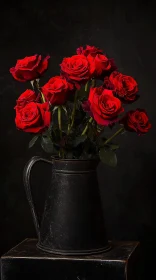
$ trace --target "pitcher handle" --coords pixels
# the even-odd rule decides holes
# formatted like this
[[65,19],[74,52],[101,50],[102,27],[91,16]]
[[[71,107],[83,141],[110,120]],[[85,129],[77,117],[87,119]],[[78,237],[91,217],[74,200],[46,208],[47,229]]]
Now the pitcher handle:
[[37,214],[35,208],[33,199],[32,194],[30,180],[31,171],[34,164],[40,161],[42,161],[48,163],[53,164],[53,162],[49,160],[42,158],[38,156],[34,156],[29,160],[25,166],[23,174],[23,180],[26,193],[27,197],[29,203],[33,218],[36,231],[39,239],[40,239],[40,228],[38,219]]

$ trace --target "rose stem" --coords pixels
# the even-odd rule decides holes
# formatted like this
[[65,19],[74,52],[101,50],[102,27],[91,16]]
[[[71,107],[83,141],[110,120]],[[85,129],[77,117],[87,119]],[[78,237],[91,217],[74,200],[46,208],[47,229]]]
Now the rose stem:
[[90,118],[82,133],[81,135],[85,135],[88,129],[89,125],[89,123],[92,123],[93,119],[91,116]]
[[42,99],[43,103],[47,102],[46,101],[45,98],[43,94],[40,90],[41,89],[39,89]]
[[71,124],[68,125],[68,130],[67,134],[68,136],[70,132],[72,127],[73,127],[74,123],[76,108],[76,103],[77,99],[78,91],[75,92],[74,103],[73,110],[71,116]]
[[117,131],[109,138],[104,142],[104,145],[108,144],[108,143],[118,135],[123,131],[124,131],[124,127],[122,127]]
[[87,92],[89,87],[89,80],[85,85],[85,92]]
[[38,80],[35,80],[36,86],[41,95],[42,101],[44,104],[46,102],[45,98],[41,90],[40,89],[39,83]]
[[[62,113],[61,109],[62,109],[60,105],[58,108],[58,122],[60,134],[60,138],[62,138]],[[62,156],[64,159],[64,150],[61,146],[59,153],[60,158]]]
[[62,111],[61,113],[61,106],[59,106],[58,109],[58,122],[60,133],[60,138],[62,138],[62,128],[61,115]]
[[96,79],[93,78],[92,81],[92,87],[94,88],[96,85]]

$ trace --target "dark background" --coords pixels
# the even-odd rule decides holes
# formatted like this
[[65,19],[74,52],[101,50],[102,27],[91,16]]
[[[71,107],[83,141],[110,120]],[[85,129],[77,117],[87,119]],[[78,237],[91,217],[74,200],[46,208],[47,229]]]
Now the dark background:
[[[154,273],[156,241],[156,193],[155,189],[156,177],[155,171],[156,145],[156,38],[155,24],[156,20],[154,1],[125,1],[117,0],[86,2],[75,1],[71,2],[59,0],[55,2],[40,1],[27,1],[13,2],[11,6],[4,2],[0,14],[0,162],[0,255],[8,250],[26,237],[36,236],[29,207],[25,195],[22,179],[22,172],[25,164],[32,155],[44,155],[39,145],[28,151],[29,135],[16,130],[14,122],[15,113],[13,108],[18,97],[30,85],[16,82],[9,73],[9,68],[15,65],[16,59],[38,53],[51,55],[51,63],[48,71],[43,79],[43,85],[51,76],[59,73],[59,66],[64,56],[72,56],[78,46],[88,44],[97,46],[103,49],[109,57],[113,57],[120,70],[126,74],[131,75],[138,81],[141,98],[131,107],[146,108],[152,122],[153,127],[146,136],[140,137],[134,134],[128,134],[118,137],[121,147],[118,153],[118,166],[114,169],[99,164],[98,172],[106,223],[108,238],[114,240],[141,240],[142,267],[141,271],[142,279],[150,279],[150,273]],[[50,166],[38,165],[34,170],[33,180],[34,191],[38,204],[42,206],[42,197],[49,182]],[[40,213],[43,208],[39,207]]]

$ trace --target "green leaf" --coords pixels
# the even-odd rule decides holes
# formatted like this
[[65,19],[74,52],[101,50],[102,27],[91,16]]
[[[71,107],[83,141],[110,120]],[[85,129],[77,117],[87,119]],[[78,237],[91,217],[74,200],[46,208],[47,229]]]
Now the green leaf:
[[97,125],[97,130],[100,134],[101,132],[101,136],[102,136],[102,132],[104,132],[104,127],[101,125]]
[[66,158],[69,159],[73,159],[73,152],[72,151],[68,151],[67,153],[66,151]]
[[31,80],[30,82],[33,89],[34,89],[34,80]]
[[117,150],[119,147],[119,145],[111,143],[109,144],[108,144],[111,150]]
[[53,122],[51,122],[48,128],[48,134],[51,135],[52,133],[53,126]]
[[92,128],[88,127],[88,131],[87,132],[88,137],[92,142],[94,139],[94,132]]
[[62,108],[64,111],[67,117],[68,113],[67,110],[65,106],[62,106]]
[[51,135],[52,135],[52,138],[55,143],[61,142],[60,141],[60,132],[58,128],[53,127]]
[[54,114],[57,109],[58,111],[59,106],[55,106],[53,109],[53,112]]
[[107,138],[100,137],[97,139],[97,143],[99,147],[100,148],[104,147],[104,144],[107,139]]
[[87,139],[87,135],[81,135],[77,137],[76,137],[73,142],[73,147],[77,147],[78,145],[82,143]]
[[41,145],[44,151],[48,153],[52,153],[50,154],[54,153],[54,147],[51,139],[49,139],[51,138],[45,135],[42,135],[41,141]]
[[94,124],[90,123],[88,123],[88,129],[87,134],[91,141],[95,141],[96,138],[97,140],[97,132],[95,127]]
[[85,88],[86,87],[81,86],[81,87],[78,91],[78,99],[80,100],[84,100],[82,99],[87,98],[89,89],[88,89],[86,93]]
[[39,137],[39,134],[35,135],[31,140],[30,139],[29,146],[27,147],[32,148],[33,146],[36,142]]
[[114,143],[108,142],[110,143],[105,144],[105,141],[108,139],[101,137],[103,138],[99,138],[98,141],[98,145],[101,149],[102,148],[106,147],[106,149],[115,150],[117,150],[119,147],[119,145]]
[[115,167],[117,164],[117,158],[115,153],[111,150],[106,150],[105,148],[101,148],[99,152],[99,155],[102,162],[112,167]]

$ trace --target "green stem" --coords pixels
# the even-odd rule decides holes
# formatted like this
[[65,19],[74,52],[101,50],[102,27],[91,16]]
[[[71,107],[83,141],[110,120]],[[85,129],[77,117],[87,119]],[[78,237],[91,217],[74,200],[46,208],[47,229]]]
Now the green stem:
[[92,87],[95,87],[96,85],[96,79],[93,78],[92,81]]
[[90,123],[92,123],[93,119],[91,116],[88,122],[81,135],[85,135],[88,129]]
[[60,132],[60,138],[62,138],[62,126],[61,113],[62,113],[61,110],[61,106],[59,106],[58,109],[58,124]]
[[37,88],[41,95],[42,101],[44,104],[46,102],[45,98],[41,90],[40,89],[39,83],[38,80],[35,80],[35,84]]
[[45,103],[46,102],[45,98],[43,94],[40,90],[39,88],[39,92],[40,92],[43,103]]
[[122,127],[117,131],[109,138],[104,142],[104,145],[108,144],[109,142],[122,132],[124,131],[124,127]]
[[89,84],[89,80],[85,85],[85,92],[89,91],[88,90]]
[[[58,108],[58,123],[60,134],[60,138],[62,138],[62,108],[60,105]],[[59,157],[65,158],[64,157],[65,155],[63,147],[61,147],[59,153]]]
[[73,110],[71,116],[71,124],[68,125],[68,130],[67,134],[69,135],[70,132],[74,124],[75,116],[76,108],[77,96],[78,94],[77,90],[75,94],[74,101]]
[[59,157],[64,159],[65,157],[65,152],[63,148],[62,147],[59,151]]

